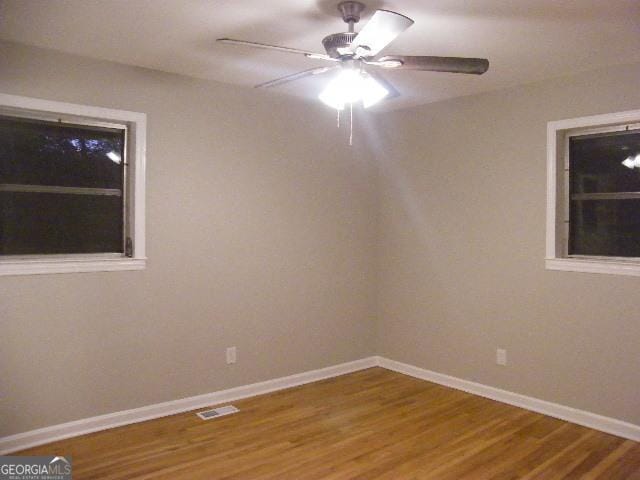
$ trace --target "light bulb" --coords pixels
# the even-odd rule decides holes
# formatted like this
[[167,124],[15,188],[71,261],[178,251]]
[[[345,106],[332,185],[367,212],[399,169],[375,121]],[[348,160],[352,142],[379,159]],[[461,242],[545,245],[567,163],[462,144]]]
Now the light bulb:
[[378,82],[373,78],[364,72],[353,69],[343,69],[337,76],[332,79],[323,91],[319,94],[319,99],[328,106],[342,111],[347,103],[351,104],[363,101],[365,108],[375,104],[388,95],[388,91]]

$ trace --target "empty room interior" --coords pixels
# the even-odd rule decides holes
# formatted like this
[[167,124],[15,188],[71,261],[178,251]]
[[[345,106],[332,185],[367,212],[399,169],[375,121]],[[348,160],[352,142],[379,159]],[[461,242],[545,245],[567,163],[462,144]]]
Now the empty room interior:
[[640,2],[630,0],[426,0],[240,0],[0,0],[0,479],[545,479],[640,480]]

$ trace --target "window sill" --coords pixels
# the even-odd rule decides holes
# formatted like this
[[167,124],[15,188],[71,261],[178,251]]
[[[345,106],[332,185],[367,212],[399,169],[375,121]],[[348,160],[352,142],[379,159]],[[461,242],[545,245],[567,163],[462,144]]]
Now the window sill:
[[91,258],[79,259],[32,259],[0,260],[0,276],[19,275],[46,274],[73,273],[117,271],[136,270],[143,270],[146,266],[146,258],[117,258],[101,259]]
[[635,276],[640,276],[640,263],[586,259],[564,258],[547,258],[545,261],[545,266],[547,270],[554,270],[593,273],[622,275]]

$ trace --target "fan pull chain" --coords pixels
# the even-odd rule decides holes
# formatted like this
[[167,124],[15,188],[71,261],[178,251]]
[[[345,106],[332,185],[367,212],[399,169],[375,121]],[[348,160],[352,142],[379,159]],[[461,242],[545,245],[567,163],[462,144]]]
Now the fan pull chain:
[[[349,103],[350,109],[350,126],[349,145],[353,147],[353,103]],[[337,110],[337,128],[339,129],[341,124],[340,119],[341,121],[341,110]]]
[[349,145],[352,146],[353,144],[353,103],[350,103],[350,130]]

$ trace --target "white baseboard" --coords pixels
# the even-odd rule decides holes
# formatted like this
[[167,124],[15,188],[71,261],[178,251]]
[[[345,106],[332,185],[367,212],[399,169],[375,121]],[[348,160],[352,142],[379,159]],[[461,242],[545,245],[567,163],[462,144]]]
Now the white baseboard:
[[311,371],[220,391],[142,407],[83,419],[30,431],[0,438],[0,454],[5,454],[67,438],[134,423],[198,409],[267,393],[346,374],[376,366],[377,362],[376,356]]
[[0,455],[9,453],[67,438],[198,409],[280,390],[346,374],[376,366],[449,387],[564,420],[635,441],[640,441],[640,426],[634,424],[500,389],[424,369],[378,356],[375,356],[320,369],[220,391],[98,416],[79,420],[0,438]]
[[377,365],[383,368],[456,389],[536,412],[573,423],[635,441],[640,441],[640,426],[612,418],[523,395],[443,374],[421,368],[382,357],[376,357]]

